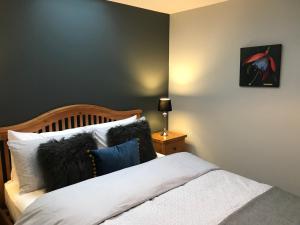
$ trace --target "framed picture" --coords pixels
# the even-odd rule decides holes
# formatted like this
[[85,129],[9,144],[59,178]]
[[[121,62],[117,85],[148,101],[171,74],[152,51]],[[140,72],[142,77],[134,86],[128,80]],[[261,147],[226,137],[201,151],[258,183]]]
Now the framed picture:
[[245,87],[279,87],[280,85],[281,58],[282,50],[282,44],[274,45],[261,46],[253,47],[241,48],[240,67],[240,86]]

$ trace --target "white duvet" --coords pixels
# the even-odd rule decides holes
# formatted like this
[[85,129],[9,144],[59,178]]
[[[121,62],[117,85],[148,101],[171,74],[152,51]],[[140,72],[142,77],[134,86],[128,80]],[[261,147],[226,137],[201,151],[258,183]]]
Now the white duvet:
[[184,185],[174,189],[158,197],[144,203],[120,215],[105,221],[102,225],[217,225],[234,212],[243,206],[248,202],[271,188],[270,186],[262,184],[223,170],[216,170],[205,174],[200,177],[193,180]]
[[100,177],[85,181],[44,195],[27,208],[17,225],[35,225],[39,224],[48,225],[60,224],[67,225],[90,225],[94,224],[115,225],[182,225],[193,224],[202,225],[216,225],[233,212],[255,197],[267,191],[270,187],[224,171],[218,170],[216,166],[188,153],[180,153],[158,159],[133,167]]

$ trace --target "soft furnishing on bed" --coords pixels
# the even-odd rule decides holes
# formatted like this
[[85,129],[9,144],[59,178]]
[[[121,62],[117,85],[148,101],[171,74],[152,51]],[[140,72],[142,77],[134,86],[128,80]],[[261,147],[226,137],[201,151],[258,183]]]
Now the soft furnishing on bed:
[[[283,224],[294,225],[299,225],[300,216],[298,212],[300,202],[300,198],[271,187],[220,169],[216,166],[188,153],[179,153],[157,159],[129,168],[69,186],[44,195],[38,199],[25,210],[21,218],[15,225],[28,225],[41,224],[50,225],[54,224],[75,225],[96,225],[100,224],[107,225],[154,225],[158,224],[167,225],[239,225],[243,224],[260,225],[279,225]],[[250,206],[254,204],[259,205],[254,208]]]
[[47,225],[60,223],[66,225],[99,224],[110,218],[130,209],[146,201],[184,184],[212,170],[218,169],[216,166],[188,153],[181,153],[161,158],[142,164],[82,182],[71,186],[47,193],[38,199],[25,210],[21,218],[16,224],[40,224]]
[[296,225],[300,224],[300,202],[299,197],[292,194],[286,192],[278,188],[274,187],[269,190],[261,195],[252,200],[235,212],[223,221],[220,225],[254,225],[258,224],[269,225]]

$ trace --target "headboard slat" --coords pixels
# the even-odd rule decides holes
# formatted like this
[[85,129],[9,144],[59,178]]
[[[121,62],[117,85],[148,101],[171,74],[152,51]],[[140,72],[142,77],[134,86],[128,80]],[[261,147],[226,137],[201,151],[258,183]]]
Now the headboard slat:
[[1,191],[0,199],[0,203],[4,204],[5,200],[4,198],[4,181],[6,177],[5,170],[6,170],[5,165],[3,162],[5,162],[4,157],[4,141],[1,141],[0,139],[0,184],[3,184],[3,185],[0,185],[0,193]]
[[[6,176],[7,180],[10,180],[11,164],[10,155],[9,150],[7,144],[4,144],[4,154],[5,160]],[[7,141],[6,139],[5,142]]]
[[72,124],[71,117],[72,116],[67,117],[68,125],[68,129],[71,129],[72,128]]
[[[10,179],[11,167],[10,153],[7,144],[7,131],[12,130],[22,132],[35,132],[39,133],[43,132],[63,130],[77,127],[85,125],[102,123],[103,122],[118,120],[127,118],[136,115],[140,118],[142,111],[140,110],[118,111],[99,106],[93,105],[86,105],[83,104],[79,105],[72,105],[59,108],[52,110],[33,119],[29,121],[22,123],[6,127],[0,127],[0,139],[3,143],[3,148],[0,144],[0,201],[0,207],[5,207],[4,194],[4,182]],[[102,120],[103,117],[106,120]]]

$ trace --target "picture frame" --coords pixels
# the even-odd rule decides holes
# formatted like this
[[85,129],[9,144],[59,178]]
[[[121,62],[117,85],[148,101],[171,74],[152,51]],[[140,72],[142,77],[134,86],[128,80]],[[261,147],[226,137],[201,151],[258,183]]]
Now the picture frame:
[[280,87],[281,64],[282,46],[280,43],[275,45],[266,45],[262,46],[250,47],[241,48],[240,61],[240,81],[239,83],[241,87]]

